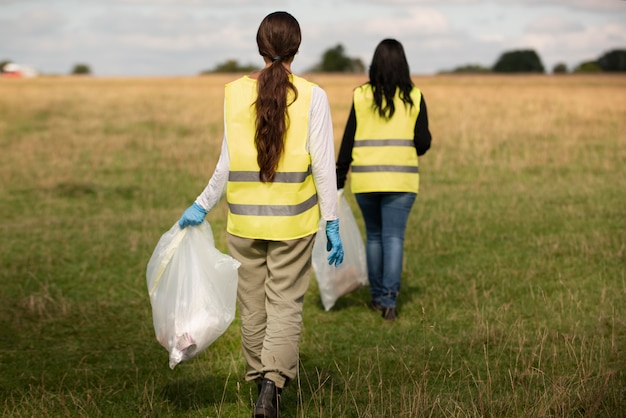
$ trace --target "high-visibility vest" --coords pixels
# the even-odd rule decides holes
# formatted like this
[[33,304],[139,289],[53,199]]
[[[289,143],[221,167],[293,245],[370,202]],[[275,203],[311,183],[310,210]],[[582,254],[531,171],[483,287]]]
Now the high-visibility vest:
[[373,105],[373,91],[370,84],[365,84],[355,89],[353,96],[356,120],[356,128],[351,167],[351,192],[356,193],[381,192],[411,192],[418,193],[419,187],[419,181],[418,158],[413,139],[415,126],[419,112],[421,93],[419,89],[413,88],[411,96],[415,106],[406,105],[400,98],[398,90],[394,99],[395,112],[391,119],[386,119],[380,116],[377,109]]
[[290,79],[297,89],[297,99],[293,104],[293,93],[289,91],[287,131],[284,140],[284,151],[278,165],[274,180],[266,183],[260,182],[255,141],[256,111],[254,105],[257,95],[257,81],[245,76],[225,86],[225,125],[230,163],[230,169],[226,192],[226,197],[229,210],[227,224],[227,231],[234,235],[252,239],[285,240],[300,238],[317,232],[320,215],[317,198],[317,193],[311,171],[311,157],[306,148],[309,126],[309,116],[313,84],[302,78],[290,74]]

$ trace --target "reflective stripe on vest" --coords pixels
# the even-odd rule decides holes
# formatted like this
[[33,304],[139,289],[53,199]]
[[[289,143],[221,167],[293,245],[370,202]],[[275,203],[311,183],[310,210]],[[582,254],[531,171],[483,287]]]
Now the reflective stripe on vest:
[[419,174],[417,153],[413,141],[415,125],[419,112],[419,105],[421,98],[421,92],[416,88],[412,89],[411,96],[414,103],[413,107],[405,106],[397,93],[394,99],[395,111],[393,117],[389,120],[382,118],[373,106],[373,92],[370,84],[366,84],[355,89],[353,97],[357,125],[352,156],[353,160],[351,166],[351,189],[353,193],[382,192],[412,192],[417,193],[419,189]]
[[291,75],[291,80],[297,88],[298,94],[297,100],[289,105],[288,111],[289,115],[288,130],[285,139],[284,153],[279,162],[273,182],[262,183],[259,179],[259,171],[256,148],[254,143],[255,127],[255,109],[253,104],[256,99],[257,81],[246,76],[226,85],[225,96],[225,114],[228,150],[230,159],[230,169],[227,187],[227,200],[229,208],[227,230],[231,234],[247,238],[274,240],[284,240],[300,238],[315,233],[319,222],[319,208],[317,202],[317,194],[312,175],[310,156],[306,149],[309,126],[309,114],[313,84],[299,77]]

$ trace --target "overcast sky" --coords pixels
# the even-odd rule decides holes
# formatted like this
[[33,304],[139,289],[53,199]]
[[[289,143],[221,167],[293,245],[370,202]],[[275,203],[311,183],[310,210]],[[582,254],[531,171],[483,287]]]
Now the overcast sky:
[[374,48],[381,39],[392,37],[404,44],[412,74],[430,74],[468,64],[493,65],[502,52],[517,49],[535,49],[548,71],[559,61],[571,68],[583,61],[595,59],[611,49],[626,49],[626,1],[621,0],[241,0],[0,0],[0,59],[28,65],[43,73],[66,74],[78,63],[88,64],[96,76],[147,76],[194,75],[233,58],[241,64],[263,64],[256,47],[255,36],[259,23],[266,14],[278,10],[289,11],[300,23],[303,34],[302,46],[293,66],[295,73],[302,72],[319,62],[324,51],[341,43],[349,57],[362,59],[368,67]]

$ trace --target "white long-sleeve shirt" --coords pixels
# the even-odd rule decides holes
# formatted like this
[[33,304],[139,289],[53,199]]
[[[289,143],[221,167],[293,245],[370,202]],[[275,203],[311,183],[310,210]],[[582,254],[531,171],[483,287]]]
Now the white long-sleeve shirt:
[[[309,112],[309,131],[306,146],[311,157],[312,173],[317,191],[320,210],[322,219],[328,221],[337,219],[337,195],[335,161],[334,139],[332,122],[329,103],[325,91],[318,86],[313,86],[311,104]],[[196,203],[209,212],[221,200],[227,184],[230,166],[230,159],[227,144],[227,129],[224,121],[224,134],[220,156],[213,174],[204,190],[196,199]]]

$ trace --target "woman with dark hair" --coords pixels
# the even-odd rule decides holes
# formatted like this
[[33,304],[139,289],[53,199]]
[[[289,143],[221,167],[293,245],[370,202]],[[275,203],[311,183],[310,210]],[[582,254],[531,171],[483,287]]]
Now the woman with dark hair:
[[242,346],[247,365],[246,380],[257,382],[259,394],[254,409],[253,417],[274,417],[278,415],[280,394],[284,386],[296,376],[298,364],[298,347],[302,324],[303,301],[310,279],[312,249],[321,214],[326,223],[328,262],[337,266],[343,261],[343,249],[338,230],[334,142],[329,103],[325,92],[318,86],[291,73],[291,64],[300,46],[301,32],[297,19],[285,12],[274,12],[265,17],[257,32],[258,49],[266,65],[257,73],[242,77],[225,85],[224,136],[221,153],[215,170],[204,190],[184,213],[179,221],[180,228],[201,223],[207,214],[219,201],[225,188],[228,206],[227,241],[230,254],[241,263],[238,273],[238,306],[241,319]]
[[430,148],[431,138],[425,101],[421,91],[413,85],[403,46],[395,39],[385,39],[379,43],[374,53],[369,72],[369,82],[356,88],[353,93],[353,104],[345,129],[336,166],[338,190],[344,188],[348,172],[351,167],[351,187],[364,218],[366,231],[366,256],[371,296],[370,309],[381,312],[384,319],[394,321],[397,316],[397,298],[399,294],[403,260],[403,247],[407,219],[419,190],[418,158]]

